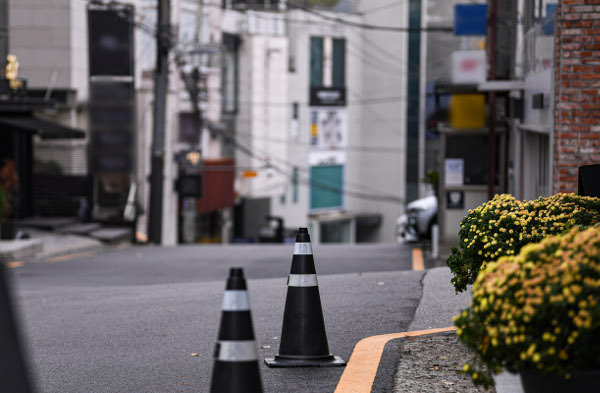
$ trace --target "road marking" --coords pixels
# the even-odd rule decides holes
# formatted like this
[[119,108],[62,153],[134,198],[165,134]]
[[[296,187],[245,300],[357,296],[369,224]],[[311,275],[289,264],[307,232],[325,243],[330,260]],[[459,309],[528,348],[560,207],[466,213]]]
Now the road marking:
[[81,253],[76,253],[64,255],[48,258],[47,261],[53,263],[66,261],[78,258],[82,258],[92,256],[94,255],[94,252],[79,252]]
[[412,251],[412,269],[415,270],[424,270],[424,265],[423,252],[421,248],[417,247],[414,247]]
[[412,337],[458,330],[453,326],[448,327],[407,332],[387,334],[369,337],[362,340],[357,343],[336,388],[335,393],[366,393],[371,391],[384,348],[387,342],[394,339],[405,337]]
[[21,267],[23,266],[23,262],[19,261],[11,261],[13,262],[8,262],[7,265],[10,268],[16,268]]

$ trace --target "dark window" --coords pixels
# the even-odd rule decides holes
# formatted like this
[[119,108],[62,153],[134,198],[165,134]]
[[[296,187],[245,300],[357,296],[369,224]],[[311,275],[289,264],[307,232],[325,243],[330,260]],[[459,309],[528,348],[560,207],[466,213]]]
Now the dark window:
[[292,199],[293,203],[297,203],[298,199],[298,167],[294,167],[293,169],[292,180]]
[[193,113],[179,113],[179,141],[185,143],[195,144],[199,143],[199,130],[198,117]]
[[332,83],[333,87],[345,87],[345,39],[333,39],[333,62]]
[[318,87],[323,85],[323,37],[311,37],[310,42],[310,85],[313,86]]
[[6,58],[9,53],[9,33],[8,10],[8,0],[0,0],[0,69],[4,70],[6,65]]
[[223,53],[222,72],[221,86],[222,100],[222,111],[225,113],[233,113],[237,111],[237,95],[238,73],[238,50],[240,42],[239,37],[228,34],[223,34],[223,43],[226,51]]

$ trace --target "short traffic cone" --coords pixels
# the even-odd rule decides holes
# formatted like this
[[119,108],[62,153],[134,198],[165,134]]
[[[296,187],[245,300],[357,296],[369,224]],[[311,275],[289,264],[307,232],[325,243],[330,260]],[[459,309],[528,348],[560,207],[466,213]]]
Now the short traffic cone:
[[299,228],[294,247],[294,252],[290,274],[288,278],[288,287],[279,352],[275,357],[265,359],[265,363],[270,367],[307,367],[312,366],[323,367],[343,366],[347,363],[340,358],[331,354],[328,345],[324,322],[315,266],[312,253],[312,249],[307,228]]
[[214,364],[211,387],[211,393],[263,393],[262,384],[259,368],[257,352],[252,323],[246,283],[242,268],[231,268],[228,277],[222,305],[222,314],[218,338],[214,355],[215,360]]

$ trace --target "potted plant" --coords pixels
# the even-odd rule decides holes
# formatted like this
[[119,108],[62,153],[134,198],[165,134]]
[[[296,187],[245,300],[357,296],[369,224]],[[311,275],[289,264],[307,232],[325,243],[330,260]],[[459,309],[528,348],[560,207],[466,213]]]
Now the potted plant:
[[14,239],[16,233],[14,224],[9,220],[12,213],[12,208],[17,199],[16,194],[19,180],[14,162],[10,159],[4,159],[4,163],[0,170],[0,188],[1,192],[0,197],[0,239]]
[[453,248],[447,262],[454,276],[451,280],[457,292],[463,291],[475,281],[480,269],[485,269],[487,264],[503,256],[517,254],[524,245],[534,242],[539,242],[547,236],[561,233],[575,226],[586,227],[600,222],[600,198],[579,196],[572,194],[559,194],[549,197],[543,197],[530,201],[519,201],[510,195],[504,194],[496,196],[491,200],[473,210],[461,221],[459,235],[461,249]]
[[600,228],[593,227],[582,231],[575,227],[563,235],[551,236],[538,243],[526,245],[519,254],[502,257],[497,261],[489,263],[479,274],[473,286],[473,299],[471,305],[454,318],[460,339],[475,352],[475,364],[465,364],[463,371],[470,374],[476,383],[489,386],[494,383],[491,375],[476,364],[483,362],[495,374],[505,369],[514,373],[520,373],[525,392],[583,392],[596,391],[600,380]]

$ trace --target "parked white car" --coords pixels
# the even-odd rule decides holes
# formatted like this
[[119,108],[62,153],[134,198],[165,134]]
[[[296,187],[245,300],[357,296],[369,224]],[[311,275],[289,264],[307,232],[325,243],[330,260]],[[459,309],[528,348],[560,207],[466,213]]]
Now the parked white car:
[[407,205],[406,213],[402,215],[397,219],[396,228],[396,236],[398,242],[414,242],[422,239],[431,237],[431,229],[437,219],[438,202],[436,196],[429,196],[413,201]]

